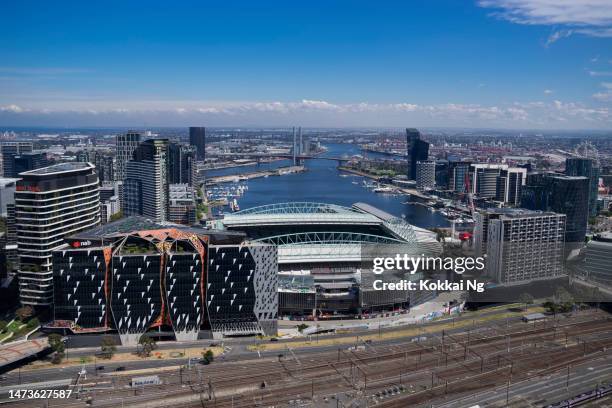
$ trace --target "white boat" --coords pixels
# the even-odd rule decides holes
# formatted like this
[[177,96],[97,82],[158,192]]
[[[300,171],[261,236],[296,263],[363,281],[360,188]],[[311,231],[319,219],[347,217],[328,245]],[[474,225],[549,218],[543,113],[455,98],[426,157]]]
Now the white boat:
[[390,187],[378,187],[373,190],[373,191],[377,193],[392,193],[395,191],[394,188]]

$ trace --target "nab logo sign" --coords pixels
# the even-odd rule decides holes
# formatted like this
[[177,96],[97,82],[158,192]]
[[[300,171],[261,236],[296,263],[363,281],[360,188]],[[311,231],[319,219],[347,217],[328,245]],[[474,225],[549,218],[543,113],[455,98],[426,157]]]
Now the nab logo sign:
[[73,248],[86,247],[91,245],[91,241],[76,241],[72,243]]

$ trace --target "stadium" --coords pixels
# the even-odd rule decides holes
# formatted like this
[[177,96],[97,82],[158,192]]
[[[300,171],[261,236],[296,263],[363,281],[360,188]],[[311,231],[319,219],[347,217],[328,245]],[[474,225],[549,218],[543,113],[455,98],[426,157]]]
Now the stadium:
[[[328,203],[292,202],[260,206],[226,215],[219,227],[227,230],[243,231],[252,241],[276,245],[278,249],[279,277],[279,315],[284,317],[323,318],[345,317],[407,308],[430,299],[436,293],[413,291],[377,291],[372,288],[371,258],[387,251],[406,253],[412,256],[437,256],[443,251],[432,232],[410,225],[403,220],[364,203],[355,203],[351,208]],[[388,279],[420,279],[421,274],[405,275],[396,273]]]

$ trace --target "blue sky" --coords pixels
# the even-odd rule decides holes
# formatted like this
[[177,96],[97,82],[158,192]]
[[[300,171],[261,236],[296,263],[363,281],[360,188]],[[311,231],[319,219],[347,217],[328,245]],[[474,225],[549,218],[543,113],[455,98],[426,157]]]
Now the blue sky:
[[164,126],[199,124],[215,126],[278,125],[327,126],[439,126],[570,129],[575,128],[612,129],[612,1],[601,0],[363,1],[253,1],[213,2],[202,1],[130,2],[37,1],[3,2],[0,7],[0,125],[124,126],[137,125]]

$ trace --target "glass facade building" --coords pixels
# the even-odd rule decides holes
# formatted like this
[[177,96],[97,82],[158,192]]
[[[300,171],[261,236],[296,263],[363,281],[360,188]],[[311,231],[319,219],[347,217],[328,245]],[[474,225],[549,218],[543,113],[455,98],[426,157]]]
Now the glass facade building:
[[417,161],[424,161],[428,160],[429,154],[429,143],[422,140],[420,132],[416,129],[407,128],[406,131],[407,161],[408,179],[412,180],[416,180],[417,168]]
[[189,127],[189,141],[190,145],[195,146],[197,153],[197,158],[200,162],[205,160],[206,132],[206,127]]
[[565,173],[569,176],[578,176],[587,177],[589,180],[589,200],[588,204],[589,208],[589,216],[593,217],[597,215],[597,203],[599,180],[599,168],[595,160],[587,158],[568,158],[566,161],[566,166]]
[[528,174],[527,185],[523,187],[521,206],[526,209],[558,212],[566,215],[566,227],[565,242],[568,250],[583,247],[587,228],[588,217],[589,179],[585,177],[577,177],[562,175],[554,173]]

